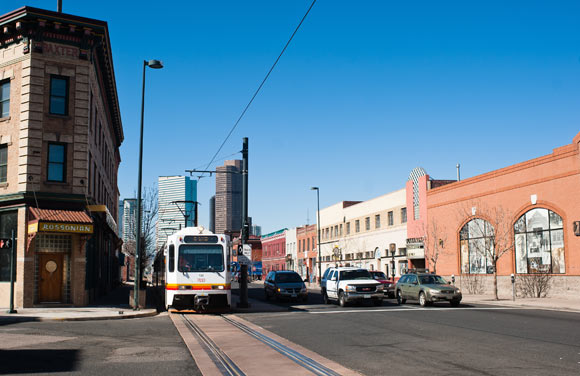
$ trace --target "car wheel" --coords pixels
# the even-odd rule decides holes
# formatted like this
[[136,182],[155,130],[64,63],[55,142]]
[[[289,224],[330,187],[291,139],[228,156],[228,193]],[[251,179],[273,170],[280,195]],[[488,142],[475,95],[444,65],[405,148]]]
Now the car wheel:
[[343,292],[341,291],[338,298],[339,300],[339,304],[341,307],[345,307],[347,304],[345,296]]
[[382,306],[382,299],[374,299],[373,302],[375,306]]
[[399,289],[396,294],[397,296],[397,303],[400,305],[406,303],[406,299],[402,298],[401,292]]
[[327,294],[325,290],[323,293],[323,300],[324,304],[329,304],[330,302]]
[[458,307],[460,304],[460,300],[451,300],[450,303],[452,307]]
[[427,302],[426,296],[424,292],[420,292],[419,297],[419,303],[421,307],[424,307],[428,305],[428,300]]

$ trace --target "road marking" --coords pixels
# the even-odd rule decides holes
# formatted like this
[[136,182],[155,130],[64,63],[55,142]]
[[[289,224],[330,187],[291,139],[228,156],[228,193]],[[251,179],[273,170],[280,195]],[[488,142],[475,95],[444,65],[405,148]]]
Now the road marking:
[[445,311],[449,310],[454,311],[479,310],[510,310],[523,309],[520,307],[517,308],[513,307],[498,307],[480,308],[476,307],[462,308],[456,308],[452,307],[446,308],[440,307],[442,308],[434,307],[427,308],[411,307],[406,308],[396,308],[382,309],[360,310],[345,310],[323,311],[307,311],[303,313],[318,314],[323,314],[346,313],[365,313],[382,312],[421,311]]

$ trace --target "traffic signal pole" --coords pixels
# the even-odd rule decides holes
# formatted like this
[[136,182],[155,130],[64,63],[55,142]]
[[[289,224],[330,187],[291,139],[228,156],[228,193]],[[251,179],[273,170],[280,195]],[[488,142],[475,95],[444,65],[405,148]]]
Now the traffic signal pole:
[[[242,167],[242,226],[240,236],[242,250],[245,244],[248,244],[249,236],[248,209],[248,138],[244,136],[243,140],[242,159],[243,157]],[[240,300],[238,304],[238,308],[249,308],[248,297],[248,265],[242,263],[240,273]]]

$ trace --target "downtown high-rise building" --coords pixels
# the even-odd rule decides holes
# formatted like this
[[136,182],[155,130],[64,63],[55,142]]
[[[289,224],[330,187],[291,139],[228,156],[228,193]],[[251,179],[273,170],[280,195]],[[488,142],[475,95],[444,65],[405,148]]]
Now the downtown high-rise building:
[[136,237],[137,210],[137,200],[134,198],[131,198],[122,200],[123,210],[122,220],[121,224],[122,230],[121,229],[123,243],[126,244],[130,241],[134,241]]
[[239,232],[241,228],[242,210],[242,160],[228,160],[221,166],[217,167],[216,180],[215,209],[215,213],[214,217],[216,233],[224,233]]
[[196,212],[197,194],[197,181],[187,176],[160,176],[158,179],[158,212],[156,246],[158,250],[165,242],[168,236],[181,228],[194,226],[197,218]]

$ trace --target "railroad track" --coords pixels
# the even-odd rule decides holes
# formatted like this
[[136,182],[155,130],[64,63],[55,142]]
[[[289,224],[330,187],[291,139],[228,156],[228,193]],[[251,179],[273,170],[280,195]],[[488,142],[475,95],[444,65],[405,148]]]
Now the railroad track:
[[[231,325],[273,349],[282,355],[290,359],[300,366],[306,369],[315,375],[322,376],[340,376],[340,374],[312,359],[264,334],[259,332],[244,324],[230,318],[225,315],[219,315],[224,321],[224,325]],[[241,368],[224,352],[219,347],[200,327],[189,318],[187,314],[179,314],[186,326],[196,338],[206,353],[223,376],[240,376],[245,375]]]

